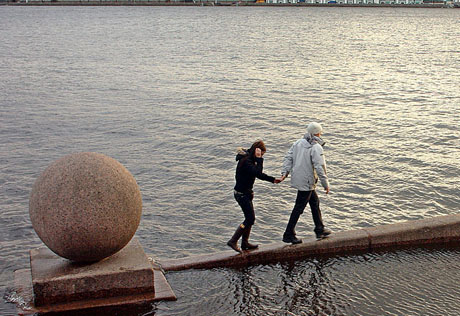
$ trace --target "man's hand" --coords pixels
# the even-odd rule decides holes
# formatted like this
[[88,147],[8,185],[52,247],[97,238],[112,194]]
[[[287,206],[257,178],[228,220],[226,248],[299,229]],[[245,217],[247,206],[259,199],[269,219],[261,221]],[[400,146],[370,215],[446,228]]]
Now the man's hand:
[[287,173],[286,175],[282,175],[280,178],[276,178],[274,183],[279,183],[283,181],[284,181],[287,176]]
[[256,148],[255,151],[255,155],[257,158],[261,158],[262,156],[262,152],[260,148]]
[[328,186],[325,190],[325,193],[328,194],[329,194],[330,190],[330,189]]

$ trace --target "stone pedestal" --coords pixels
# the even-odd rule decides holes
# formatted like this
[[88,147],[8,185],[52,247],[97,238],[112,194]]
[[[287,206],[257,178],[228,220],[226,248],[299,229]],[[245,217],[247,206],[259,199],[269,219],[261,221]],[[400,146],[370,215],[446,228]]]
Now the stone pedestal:
[[113,297],[144,293],[154,293],[154,275],[152,267],[140,244],[137,239],[133,239],[128,245],[119,252],[104,260],[91,264],[85,264],[73,263],[56,255],[47,248],[34,249],[30,251],[31,269],[34,298],[34,302],[36,306],[92,299]]
[[99,262],[91,264],[74,263],[58,256],[46,248],[35,249],[30,251],[31,269],[20,270],[15,273],[16,279],[16,287],[18,294],[24,298],[27,306],[22,308],[24,314],[25,309],[32,314],[37,312],[41,313],[91,309],[98,307],[108,307],[141,304],[157,300],[176,300],[175,296],[161,271],[155,270],[144,252],[142,247],[137,239],[133,238],[129,244],[119,252]]

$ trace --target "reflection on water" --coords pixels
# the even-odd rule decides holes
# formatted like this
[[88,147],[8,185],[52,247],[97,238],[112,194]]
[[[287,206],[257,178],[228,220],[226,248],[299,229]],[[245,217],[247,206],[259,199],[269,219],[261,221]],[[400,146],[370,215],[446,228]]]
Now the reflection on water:
[[[28,250],[42,245],[31,226],[28,214],[28,196],[34,180],[54,160],[72,152],[95,151],[115,158],[128,168],[139,183],[143,198],[143,215],[137,235],[146,251],[158,258],[174,258],[224,250],[226,242],[243,216],[233,197],[235,147],[249,145],[257,138],[263,138],[268,148],[264,167],[267,174],[278,176],[285,152],[296,139],[302,136],[309,120],[319,120],[325,129],[325,150],[331,182],[331,195],[320,194],[324,221],[333,232],[455,213],[460,205],[459,176],[460,137],[459,78],[459,10],[387,8],[291,8],[27,7],[0,7],[0,19],[6,27],[0,40],[0,245],[1,291],[12,283],[13,270],[28,267]],[[242,270],[191,271],[167,274],[180,300],[156,304],[151,312],[163,315],[237,314],[242,315],[320,315],[431,314],[437,309],[454,316],[458,265],[454,251],[412,251],[301,262],[289,265],[257,266]],[[250,236],[261,244],[280,240],[297,193],[285,182],[280,185],[258,182],[255,186],[256,223]],[[313,235],[311,217],[306,211],[296,227],[300,238]],[[0,314],[14,314],[14,306],[0,302]]]
[[[211,271],[203,271],[197,270],[169,273],[168,279],[180,298],[178,302],[165,302],[158,304],[154,315],[321,315],[457,315],[460,309],[458,301],[460,291],[457,285],[460,280],[459,263],[460,248],[454,247],[442,249],[431,249],[423,248],[338,257],[310,259],[305,261],[256,266],[238,270],[226,269],[215,269]],[[183,286],[183,282],[196,284],[194,287]],[[178,310],[177,305],[183,306]]]
[[[443,248],[433,247],[349,255],[350,256],[313,258],[297,262],[286,262],[268,265],[260,265],[237,269],[193,270],[167,273],[167,277],[178,297],[178,301],[161,302],[126,308],[98,308],[84,312],[78,311],[58,314],[67,316],[86,315],[107,315],[130,316],[166,315],[170,316],[189,315],[312,315],[458,315],[460,290],[458,284],[460,277],[459,245],[452,245]],[[8,302],[21,304],[21,298],[11,290],[6,291],[4,298]]]

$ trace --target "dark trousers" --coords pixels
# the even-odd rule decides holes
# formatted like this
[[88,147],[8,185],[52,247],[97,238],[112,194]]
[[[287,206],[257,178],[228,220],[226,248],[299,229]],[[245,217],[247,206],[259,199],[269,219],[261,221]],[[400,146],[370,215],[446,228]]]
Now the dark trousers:
[[284,234],[286,236],[296,236],[295,227],[301,214],[303,213],[307,203],[310,204],[311,211],[315,227],[314,232],[321,232],[325,229],[322,220],[321,213],[319,205],[319,199],[317,194],[315,190],[311,191],[298,191],[296,200],[295,205],[291,213],[289,221]]
[[234,195],[236,201],[237,201],[241,208],[244,214],[245,219],[243,223],[244,227],[252,226],[254,224],[255,220],[255,214],[253,204],[253,200],[254,196],[253,192],[249,193],[245,193],[235,192]]

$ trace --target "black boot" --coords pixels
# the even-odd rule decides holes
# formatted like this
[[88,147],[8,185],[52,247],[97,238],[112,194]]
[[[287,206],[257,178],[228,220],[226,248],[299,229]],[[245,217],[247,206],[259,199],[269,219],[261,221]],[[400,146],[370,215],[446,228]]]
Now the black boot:
[[258,247],[258,245],[249,243],[249,237],[251,230],[252,226],[247,226],[244,230],[242,237],[242,239],[241,246],[242,250],[250,250],[257,249]]
[[325,238],[326,237],[332,233],[332,231],[328,229],[323,227],[322,229],[315,229],[316,238],[319,239]]
[[242,224],[240,224],[230,240],[227,243],[227,245],[237,252],[242,253],[241,249],[239,248],[237,243],[238,243],[239,238],[243,235],[244,229],[244,225]]

